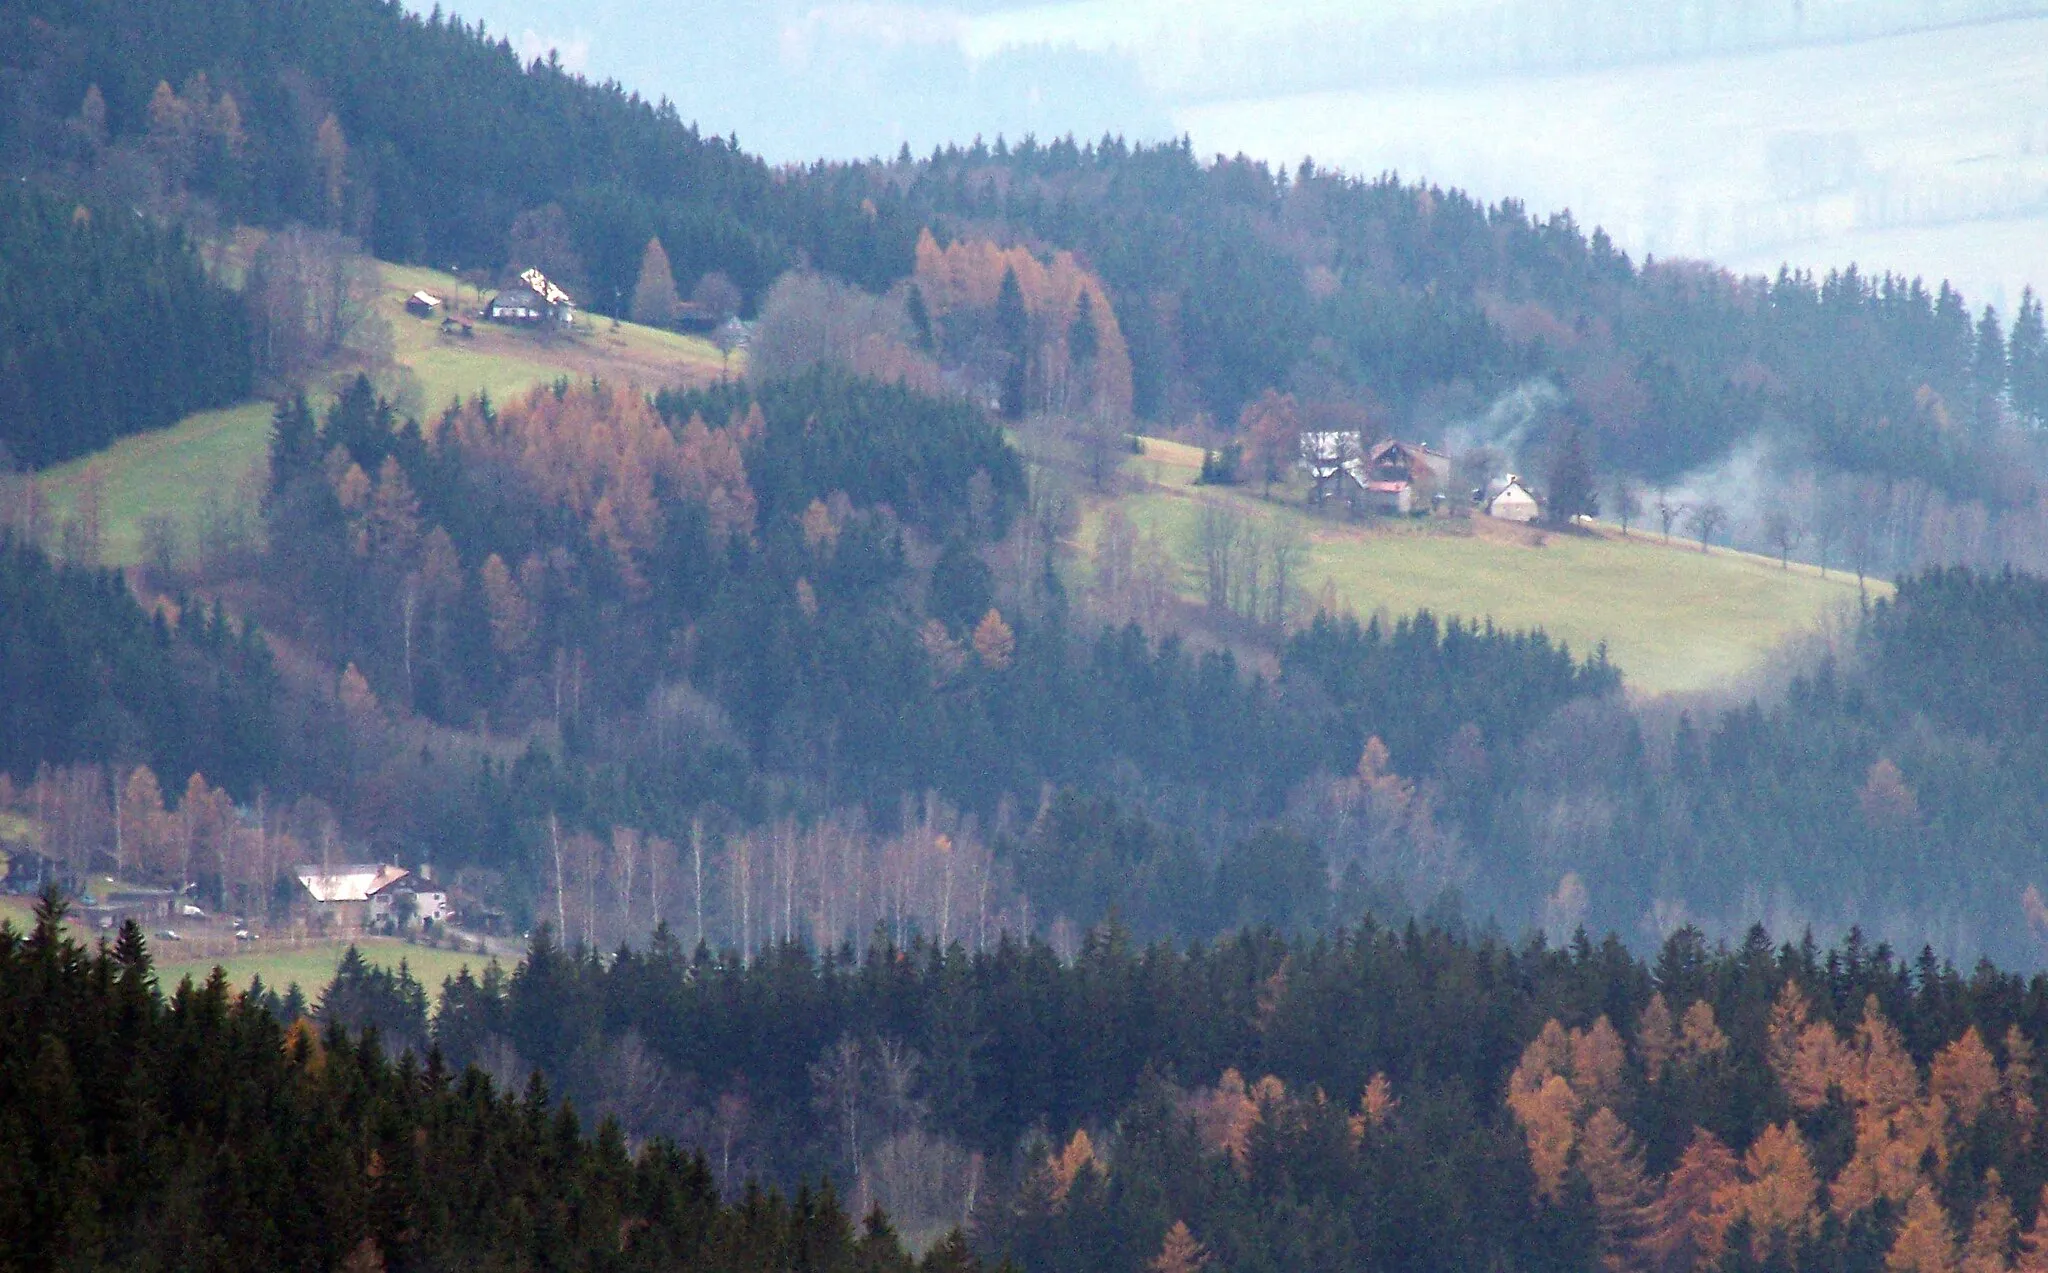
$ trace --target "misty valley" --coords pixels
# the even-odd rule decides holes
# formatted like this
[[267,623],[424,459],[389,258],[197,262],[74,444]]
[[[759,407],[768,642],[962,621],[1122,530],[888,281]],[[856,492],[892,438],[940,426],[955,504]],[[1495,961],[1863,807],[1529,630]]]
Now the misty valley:
[[[1116,65],[1101,101],[1194,90],[1118,42],[1187,39],[1187,75],[1238,11],[1098,30],[1092,5],[891,12],[909,52],[833,44],[836,74],[991,53],[980,97],[937,77],[931,150],[772,163],[723,124],[480,21],[374,0],[0,0],[0,1127],[0,1269],[631,1270],[1156,1273],[1439,1269],[2040,1273],[2048,1248],[2048,319],[2032,288],[1988,296],[1870,261],[1764,271],[1632,251],[1589,219],[1411,176],[1199,151],[1138,107],[1101,136],[995,131],[1019,33],[1053,22],[1047,65]],[[1243,97],[1301,30],[1348,33],[1418,75],[1587,72],[1588,60],[1741,57],[2038,19],[1975,3],[1923,14],[1862,2],[1790,27],[1760,11],[1629,27],[1620,11],[1342,19],[1279,12],[1218,83]],[[1774,151],[1775,178],[1830,197],[1868,157],[1822,143]],[[738,13],[689,55],[730,78],[770,19]],[[874,122],[805,122],[837,89],[831,76],[770,112],[821,140]],[[842,11],[774,12],[792,73]],[[1301,93],[1346,90],[1354,55],[1326,49],[1299,67]]]

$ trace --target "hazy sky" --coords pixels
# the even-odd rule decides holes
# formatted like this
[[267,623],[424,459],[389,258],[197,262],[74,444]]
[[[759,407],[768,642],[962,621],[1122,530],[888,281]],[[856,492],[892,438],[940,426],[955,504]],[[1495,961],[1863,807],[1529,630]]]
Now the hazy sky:
[[1492,198],[1518,196],[1539,212],[1568,204],[1584,224],[1604,223],[1631,252],[1706,256],[1748,269],[1847,264],[1954,278],[1974,297],[2010,306],[2022,285],[2048,276],[2048,0],[1304,0],[1261,4],[1200,0],[901,3],[647,3],[642,0],[461,0],[462,10],[531,56],[555,49],[572,68],[675,101],[685,117],[775,161],[865,156],[984,136],[1118,133],[1134,140],[1190,135],[1200,153],[1243,151],[1289,165],[1304,156],[1363,175],[1393,169]]

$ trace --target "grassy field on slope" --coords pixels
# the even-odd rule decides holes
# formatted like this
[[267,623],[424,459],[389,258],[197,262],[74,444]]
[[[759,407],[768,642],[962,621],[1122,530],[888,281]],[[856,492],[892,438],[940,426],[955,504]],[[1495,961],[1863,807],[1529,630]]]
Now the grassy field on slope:
[[[1312,598],[1328,584],[1340,603],[1366,616],[1382,609],[1395,617],[1426,608],[1441,616],[1486,619],[1510,628],[1540,628],[1583,654],[1603,642],[1632,688],[1649,693],[1703,690],[1726,684],[1756,670],[1773,648],[1859,600],[1855,578],[1795,563],[1788,571],[1774,560],[1717,547],[1703,555],[1694,544],[1635,534],[1626,539],[1610,528],[1567,534],[1512,527],[1483,518],[1347,521],[1308,513],[1293,490],[1263,500],[1249,487],[1232,490],[1191,485],[1201,459],[1199,449],[1149,439],[1129,471],[1144,483],[1117,502],[1138,527],[1159,536],[1183,561],[1193,562],[1196,523],[1204,500],[1220,502],[1253,520],[1286,524],[1310,544],[1305,584]],[[1182,592],[1199,595],[1192,569]],[[1872,596],[1890,588],[1871,583]]]
[[[484,392],[500,403],[564,376],[655,388],[715,380],[726,367],[714,345],[702,339],[584,314],[575,336],[544,338],[530,331],[475,323],[472,338],[441,334],[439,322],[415,318],[404,311],[405,298],[415,290],[432,290],[460,308],[470,308],[476,293],[452,276],[428,269],[385,264],[378,308],[392,330],[394,360],[416,377],[419,394],[414,409],[431,418],[449,403]],[[47,470],[39,479],[54,522],[71,517],[88,465],[99,465],[103,482],[103,559],[109,564],[130,566],[142,560],[142,523],[152,515],[172,517],[189,547],[207,515],[254,518],[256,488],[245,479],[266,454],[272,405],[258,401],[190,416],[172,428],[124,438],[102,452]],[[736,356],[729,370],[738,375],[744,363]]]
[[[196,983],[204,981],[219,964],[231,986],[245,989],[253,978],[260,976],[266,986],[281,992],[296,982],[311,1001],[329,984],[349,942],[338,940],[311,944],[295,949],[259,950],[219,957],[179,960],[176,945],[152,941],[159,985],[168,992],[187,976]],[[443,980],[454,976],[466,967],[479,976],[490,961],[486,956],[418,946],[391,938],[358,938],[355,943],[367,963],[395,970],[403,961],[428,992],[431,1000],[437,1000]]]
[[110,564],[133,564],[141,559],[142,524],[152,514],[172,517],[189,542],[208,509],[231,511],[248,503],[252,492],[241,489],[252,468],[264,459],[273,409],[269,402],[253,401],[230,408],[194,414],[172,428],[124,437],[100,453],[47,470],[40,480],[55,522],[71,517],[88,465],[98,464],[102,474],[103,557]]

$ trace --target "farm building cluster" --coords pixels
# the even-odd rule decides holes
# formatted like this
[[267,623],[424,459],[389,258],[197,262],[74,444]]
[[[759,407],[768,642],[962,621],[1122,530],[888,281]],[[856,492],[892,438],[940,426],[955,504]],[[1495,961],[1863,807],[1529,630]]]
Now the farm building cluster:
[[330,931],[359,932],[417,923],[428,930],[451,917],[449,892],[434,883],[429,867],[416,873],[389,863],[361,863],[330,866],[302,865],[295,872],[314,926]]
[[485,317],[494,322],[569,327],[575,323],[575,304],[566,291],[537,269],[529,268],[518,275],[517,285],[505,288],[491,299],[485,310]]
[[[473,336],[472,318],[505,325],[539,328],[569,328],[575,326],[577,305],[569,293],[539,270],[529,267],[477,309],[465,315],[444,296],[422,289],[408,294],[403,309],[414,318],[439,321],[444,334]],[[679,301],[673,319],[667,325],[679,331],[707,336],[724,351],[747,348],[753,331],[750,324],[714,305],[695,301]]]
[[[1310,502],[1319,508],[1339,499],[1351,515],[1405,516],[1448,511],[1452,497],[1452,459],[1422,443],[1387,438],[1367,448],[1357,431],[1322,431],[1301,434],[1299,464],[1312,480]],[[1541,518],[1541,503],[1519,476],[1509,473],[1470,492],[1469,503],[1483,515],[1524,524]]]
[[[435,880],[431,867],[423,865],[416,871],[385,862],[299,866],[291,872],[296,885],[287,912],[273,909],[271,920],[282,923],[287,917],[309,928],[335,934],[418,928],[429,930],[458,921],[457,906],[463,907],[461,918],[492,932],[501,927],[502,914],[463,898]],[[89,929],[105,931],[132,920],[152,930],[162,923],[214,920],[199,903],[196,885],[181,889],[117,880],[102,871],[113,864],[95,853],[95,873],[84,873],[72,864],[43,853],[19,835],[0,837],[0,895],[34,897],[53,885],[68,898],[74,916]]]

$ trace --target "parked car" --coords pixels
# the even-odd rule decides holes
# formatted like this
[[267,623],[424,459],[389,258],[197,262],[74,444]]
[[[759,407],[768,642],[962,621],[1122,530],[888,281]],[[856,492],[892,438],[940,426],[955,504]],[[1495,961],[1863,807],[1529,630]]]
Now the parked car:
[[186,903],[180,906],[180,913],[183,917],[192,918],[206,918],[206,912],[198,906],[190,903]]
[[239,942],[244,942],[256,940],[256,935],[245,928],[237,928],[234,933],[234,939]]
[[182,941],[183,939],[177,931],[172,929],[163,929],[158,934],[159,940],[173,942]]

